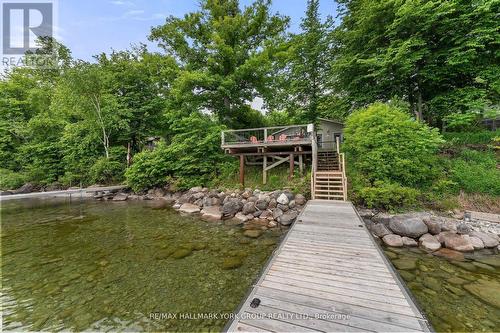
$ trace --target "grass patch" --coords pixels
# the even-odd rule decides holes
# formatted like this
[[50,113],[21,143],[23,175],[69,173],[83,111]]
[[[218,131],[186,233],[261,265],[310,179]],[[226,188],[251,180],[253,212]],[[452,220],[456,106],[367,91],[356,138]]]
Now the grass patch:
[[[288,179],[289,168],[288,170],[288,164],[285,166],[279,166],[268,171],[267,184],[262,184],[262,166],[245,166],[245,188],[259,189],[266,191],[271,191],[279,189],[289,189],[297,193],[301,193],[307,196],[310,196],[310,172],[309,167],[305,167],[304,174],[302,177],[296,168],[293,180]],[[233,189],[241,188],[238,171],[234,170],[234,171],[215,180],[213,186],[218,187]]]

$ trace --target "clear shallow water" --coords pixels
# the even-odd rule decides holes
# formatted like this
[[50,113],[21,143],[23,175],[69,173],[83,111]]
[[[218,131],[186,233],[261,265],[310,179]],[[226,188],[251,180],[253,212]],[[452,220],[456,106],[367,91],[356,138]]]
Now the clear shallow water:
[[430,255],[418,249],[404,249],[386,248],[385,252],[395,266],[431,322],[435,330],[439,332],[500,332],[500,255],[487,251],[466,255],[465,261],[452,261]]
[[[2,226],[2,288],[3,328],[9,330],[54,331],[58,330],[141,331],[220,331],[226,322],[226,318],[206,319],[179,319],[180,314],[213,313],[229,313],[235,310],[279,241],[281,231],[266,231],[259,239],[250,239],[242,235],[243,228],[202,221],[194,217],[183,217],[169,208],[159,206],[158,202],[111,202],[46,200],[39,201],[8,202],[1,208]],[[154,317],[151,313],[163,313],[164,318]]]

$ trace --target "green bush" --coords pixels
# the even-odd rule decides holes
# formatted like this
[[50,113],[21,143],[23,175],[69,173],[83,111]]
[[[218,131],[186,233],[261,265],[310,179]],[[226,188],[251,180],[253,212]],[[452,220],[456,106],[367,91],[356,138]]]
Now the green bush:
[[500,172],[497,168],[497,159],[493,151],[479,151],[468,149],[464,149],[457,158],[454,159],[449,162],[449,168],[450,178],[457,183],[460,188],[466,192],[471,193],[481,193],[495,195],[500,195]]
[[220,135],[223,128],[209,117],[198,113],[194,113],[182,119],[176,119],[171,127],[174,134],[166,152],[169,161],[172,161],[170,168],[172,177],[177,179],[179,187],[185,189],[195,186],[199,186],[206,185],[219,176],[226,163],[233,160],[233,158],[224,154],[220,147],[221,143]]
[[344,131],[345,139],[344,147],[349,161],[357,173],[362,174],[372,186],[377,181],[382,181],[399,184],[403,186],[413,187],[428,184],[436,177],[439,171],[436,167],[438,149],[443,140],[436,129],[432,129],[422,123],[415,121],[399,107],[380,103],[376,103],[366,108],[356,111],[348,117]]
[[405,208],[411,208],[416,206],[417,204],[420,193],[416,188],[404,187],[398,184],[392,183],[388,183],[377,180],[373,186],[361,188],[357,194],[358,200],[361,200],[364,205],[369,208],[380,208],[392,211],[396,211]]
[[20,187],[26,182],[26,178],[23,174],[19,173],[6,169],[0,169],[0,190],[5,190],[16,189]]
[[98,184],[116,184],[122,181],[124,177],[124,164],[114,160],[103,157],[97,160],[90,169],[89,172],[90,182]]
[[486,145],[492,143],[496,137],[500,137],[500,130],[494,131],[490,131],[482,130],[484,131],[460,132],[448,132],[442,133],[447,142],[453,145],[480,144],[484,144]]

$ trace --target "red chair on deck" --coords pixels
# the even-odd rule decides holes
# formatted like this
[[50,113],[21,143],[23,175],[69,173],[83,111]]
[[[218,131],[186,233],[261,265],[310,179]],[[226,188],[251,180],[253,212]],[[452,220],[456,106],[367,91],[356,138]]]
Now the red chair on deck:
[[279,137],[279,141],[282,142],[286,142],[287,138],[287,135],[285,134],[281,134]]
[[258,139],[254,136],[251,136],[250,138],[250,142],[254,144],[257,144],[258,143]]

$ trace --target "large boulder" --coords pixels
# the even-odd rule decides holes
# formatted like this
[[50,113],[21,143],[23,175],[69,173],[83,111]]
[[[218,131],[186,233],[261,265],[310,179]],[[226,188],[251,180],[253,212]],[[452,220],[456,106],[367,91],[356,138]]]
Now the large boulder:
[[297,205],[304,205],[306,202],[306,198],[301,194],[297,194],[295,197],[295,201]]
[[125,193],[118,193],[118,194],[114,196],[112,200],[115,201],[126,201],[128,199],[129,195]]
[[288,211],[280,217],[279,216],[279,221],[282,225],[287,226],[294,222],[298,215],[299,214],[295,211]]
[[392,247],[402,247],[404,244],[401,236],[393,234],[388,234],[390,235],[385,235],[382,239],[385,244]]
[[382,223],[386,225],[388,225],[390,221],[393,217],[393,215],[386,213],[380,212],[372,217],[372,220],[377,223]]
[[184,203],[179,209],[180,212],[190,214],[199,213],[200,211],[200,207],[197,205],[189,203]]
[[429,233],[422,235],[419,239],[419,243],[422,248],[428,251],[433,252],[438,250],[441,248],[441,244],[437,239],[437,238]]
[[223,218],[231,218],[238,212],[242,209],[243,205],[243,204],[240,200],[236,199],[231,199],[226,202],[223,206],[222,210]]
[[201,212],[202,216],[202,219],[209,221],[218,221],[222,219],[222,213],[220,207],[221,206],[209,206],[204,208]]
[[30,183],[26,183],[19,188],[13,191],[10,192],[13,192],[15,194],[23,194],[30,193],[36,191],[36,186]]
[[449,232],[444,232],[438,235],[442,236],[439,239],[443,241],[446,247],[447,248],[458,251],[463,252],[469,252],[474,250],[474,248],[469,238],[470,237],[465,237],[461,235],[456,234]]
[[468,236],[470,241],[474,248],[474,250],[480,250],[485,248],[483,247],[485,247],[483,242],[480,238],[473,236]]
[[256,211],[255,204],[254,202],[248,202],[244,204],[242,209],[242,213],[246,215],[251,214],[252,214]]
[[376,235],[376,236],[381,238],[385,236],[386,235],[391,234],[391,231],[382,223],[374,223],[370,228],[371,232]]
[[275,210],[274,208],[272,215],[274,219],[276,219],[282,216],[283,215],[283,211],[281,209],[277,208]]
[[432,218],[424,218],[423,221],[426,225],[428,228],[428,232],[432,235],[436,235],[440,233],[441,231],[441,225],[438,220],[435,219],[431,217]]
[[277,199],[277,203],[280,204],[284,205],[288,205],[289,201],[289,200],[288,196],[284,193],[282,193]]
[[255,206],[256,208],[260,210],[264,210],[268,208],[268,205],[269,201],[267,201],[264,199],[260,199],[256,201]]
[[480,239],[481,239],[484,244],[484,247],[488,248],[492,248],[495,247],[499,245],[499,241],[498,240],[493,234],[489,234],[484,232],[476,231],[471,231],[470,236],[476,237]]
[[418,243],[412,238],[406,237],[402,237],[403,245],[407,247],[414,247],[418,246]]
[[395,216],[389,220],[389,227],[394,233],[399,235],[413,238],[417,238],[424,234],[428,232],[428,228],[421,217],[410,214],[404,214],[402,215]]

